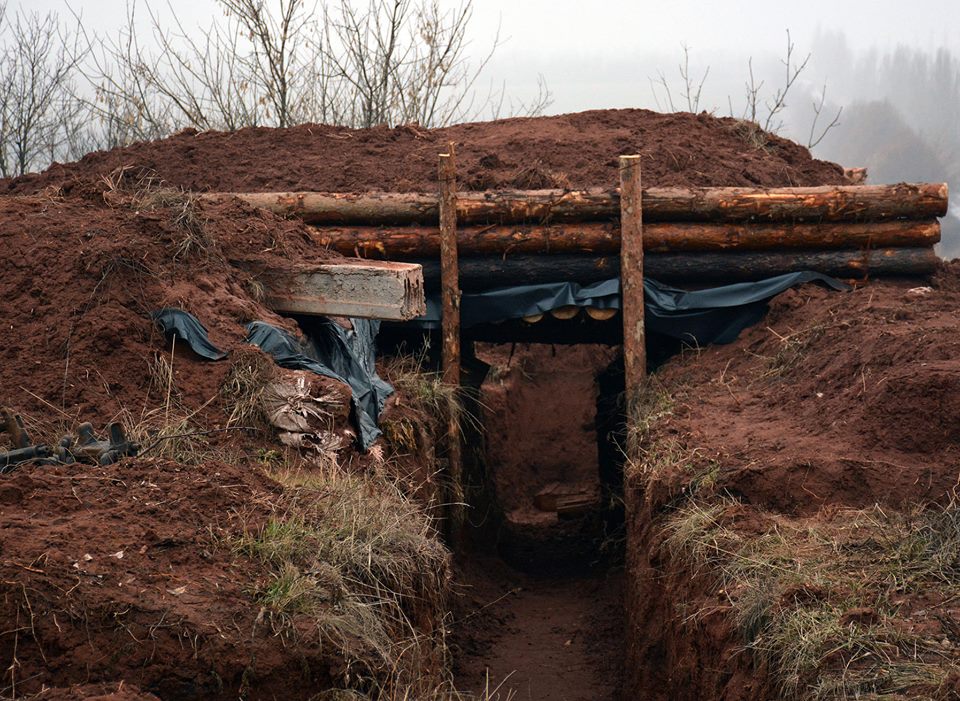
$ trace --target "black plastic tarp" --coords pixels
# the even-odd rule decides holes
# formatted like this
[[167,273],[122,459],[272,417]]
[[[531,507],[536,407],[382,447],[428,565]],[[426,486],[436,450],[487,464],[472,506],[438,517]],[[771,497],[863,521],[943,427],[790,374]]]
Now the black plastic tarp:
[[257,346],[273,357],[276,364],[288,369],[306,370],[344,382],[350,386],[352,393],[352,406],[359,433],[359,442],[362,449],[367,450],[381,434],[377,421],[387,399],[395,390],[377,375],[375,367],[375,340],[380,322],[363,319],[350,319],[353,329],[349,330],[327,319],[317,319],[310,328],[310,340],[302,342],[283,329],[259,321],[249,324],[247,342]]
[[[645,323],[648,331],[701,345],[712,343],[724,344],[734,341],[742,330],[760,320],[765,313],[769,299],[792,287],[809,282],[818,282],[839,291],[850,290],[849,286],[833,278],[816,272],[807,271],[786,274],[760,281],[740,283],[715,288],[687,291],[667,286],[648,278],[644,280],[645,304]],[[620,280],[616,278],[586,285],[564,282],[500,288],[477,293],[464,293],[461,300],[461,325],[465,329],[488,323],[497,323],[543,313],[565,306],[592,307],[607,309],[620,309]],[[439,328],[441,308],[437,297],[427,299],[427,314],[411,322],[425,328]]]
[[[381,433],[377,421],[387,399],[395,390],[377,375],[375,367],[375,341],[380,322],[362,319],[351,319],[352,329],[346,329],[328,319],[318,319],[310,324],[310,341],[301,341],[284,330],[261,321],[253,322],[247,326],[247,342],[257,346],[273,357],[274,361],[283,368],[306,370],[341,381],[351,387],[353,412],[357,426],[361,448],[366,451]],[[224,359],[228,355],[210,343],[207,330],[195,316],[181,309],[165,308],[151,313],[151,317],[168,338],[173,337],[184,342],[200,357],[213,361]]]
[[168,338],[175,338],[185,342],[198,355],[209,360],[216,361],[225,358],[227,354],[219,349],[210,342],[207,329],[195,316],[183,310],[174,308],[164,308],[151,313],[152,320],[158,325]]

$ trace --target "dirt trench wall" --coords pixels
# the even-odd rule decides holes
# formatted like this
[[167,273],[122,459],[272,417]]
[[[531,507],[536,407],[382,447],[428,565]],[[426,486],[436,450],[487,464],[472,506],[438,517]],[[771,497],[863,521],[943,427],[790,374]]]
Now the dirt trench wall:
[[638,477],[628,477],[625,486],[627,525],[625,616],[627,651],[624,698],[644,698],[656,701],[760,701],[776,697],[764,669],[755,667],[733,624],[728,603],[717,597],[708,573],[691,571],[690,566],[670,560],[662,551],[665,504],[649,499]]

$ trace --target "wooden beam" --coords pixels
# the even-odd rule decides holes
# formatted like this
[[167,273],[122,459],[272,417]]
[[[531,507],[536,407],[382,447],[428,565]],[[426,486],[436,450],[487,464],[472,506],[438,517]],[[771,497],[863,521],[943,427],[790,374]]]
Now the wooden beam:
[[457,206],[455,158],[451,147],[451,153],[439,154],[440,205],[440,256],[441,276],[443,345],[442,349],[443,379],[448,385],[459,386],[460,380],[460,297],[458,263],[457,230]]
[[646,356],[644,314],[644,267],[642,201],[640,155],[620,156],[619,167],[621,195],[621,251],[620,256],[621,304],[624,338],[623,347],[626,395],[628,399],[637,393],[645,380],[646,372]]
[[[944,183],[901,184],[892,185],[858,185],[780,188],[707,187],[693,188],[663,187],[650,188],[643,193],[644,222],[665,221],[860,221],[906,218],[913,219],[945,216],[948,208],[948,186]],[[438,218],[439,200],[435,193],[345,193],[287,192],[283,193],[210,193],[201,195],[202,200],[237,197],[252,205],[270,210],[285,216],[297,216],[308,223],[328,225],[435,224]],[[457,216],[460,224],[546,223],[564,221],[597,221],[614,220],[619,216],[620,196],[618,190],[593,188],[584,190],[489,191],[461,193],[457,200]]]
[[426,311],[422,270],[419,264],[357,260],[311,266],[291,266],[287,268],[270,268],[258,271],[258,279],[265,285],[265,304],[280,313],[327,316],[339,316],[404,321],[423,315]]
[[[650,252],[794,249],[917,247],[932,245],[940,241],[941,227],[936,219],[866,222],[828,222],[808,223],[776,222],[674,222],[644,223],[644,249]],[[589,253],[598,255],[619,253],[621,242],[619,222],[569,223],[554,225],[502,225],[459,227],[457,233],[458,254],[463,257],[490,255]],[[358,255],[379,259],[397,260],[439,257],[440,237],[437,227],[416,225],[403,227],[326,227],[313,229],[316,242],[347,256]]]
[[[457,240],[457,208],[456,175],[454,144],[449,143],[449,152],[438,156],[440,247],[442,314],[441,326],[442,336],[442,375],[444,383],[455,390],[459,388],[461,380],[460,317],[460,306],[461,294],[459,284]],[[462,544],[464,517],[463,508],[464,498],[459,403],[451,401],[447,427],[447,451],[451,489],[448,501],[448,508],[451,515],[449,533],[451,541],[457,548]]]

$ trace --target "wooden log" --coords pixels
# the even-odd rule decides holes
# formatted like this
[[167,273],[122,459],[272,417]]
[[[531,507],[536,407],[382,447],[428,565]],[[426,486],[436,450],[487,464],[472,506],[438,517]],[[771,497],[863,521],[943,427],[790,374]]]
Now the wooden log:
[[[454,146],[451,142],[449,152],[438,156],[438,169],[440,206],[439,213],[442,314],[441,322],[442,344],[442,376],[444,384],[457,390],[461,382],[461,337],[460,306],[461,294],[459,284],[457,238],[457,213],[456,174]],[[462,459],[459,405],[452,401],[448,411],[446,444],[449,470],[450,490],[446,503],[450,514],[449,534],[451,542],[458,548],[462,545],[464,514],[463,463]]]
[[[667,221],[860,221],[903,218],[927,218],[944,216],[948,208],[948,189],[945,183],[858,185],[782,188],[704,187],[698,188],[649,188],[643,194],[644,222]],[[439,217],[439,196],[431,193],[338,193],[295,192],[291,193],[207,193],[201,199],[213,200],[234,197],[285,216],[298,216],[308,223],[325,225],[436,224]],[[614,220],[619,216],[619,192],[614,189],[593,188],[585,190],[494,191],[462,193],[457,200],[457,216],[460,224],[544,223],[548,222]]]
[[265,304],[279,313],[330,316],[340,316],[404,321],[423,315],[426,309],[421,265],[405,263],[355,260],[314,266],[295,266],[257,270],[258,277],[265,287]]
[[562,320],[569,320],[574,318],[580,313],[580,308],[574,305],[570,305],[557,308],[550,311],[551,314],[554,318]]
[[[791,252],[657,253],[645,255],[645,275],[658,281],[692,286],[761,279],[789,272],[812,270],[842,278],[863,278],[881,276],[910,276],[929,275],[937,269],[939,260],[932,248],[885,248],[872,250],[805,251]],[[523,256],[463,258],[460,262],[461,289],[472,291],[508,286],[569,281],[588,283],[617,277],[621,272],[618,256],[578,256],[574,255],[536,256]],[[430,290],[439,287],[439,265],[436,261],[422,260],[425,283]]]
[[587,307],[586,310],[587,315],[592,319],[598,321],[606,321],[613,318],[618,313],[619,309],[613,308],[604,308],[604,309],[593,307]]
[[460,296],[458,266],[457,218],[456,209],[456,177],[453,153],[439,155],[439,172],[441,199],[440,214],[440,250],[442,289],[442,325],[443,333],[442,364],[444,382],[452,386],[459,386],[460,380]]
[[[737,223],[667,222],[644,224],[644,249],[648,252],[840,248],[881,247],[923,247],[940,242],[941,228],[937,219],[866,222],[777,223]],[[519,254],[593,253],[598,254],[618,253],[620,248],[620,227],[618,222],[605,223],[571,223],[548,226],[493,226],[460,228],[457,233],[458,255],[465,256]],[[440,236],[437,228],[420,226],[384,228],[366,227],[314,229],[317,242],[342,254],[398,260],[440,256]]]
[[[628,410],[632,411],[634,405],[629,400],[639,391],[646,375],[646,349],[644,319],[644,234],[642,213],[641,164],[639,155],[620,156],[619,165],[621,195],[621,244],[620,257],[621,303],[624,339],[623,344],[625,387],[628,399]],[[640,418],[628,415],[628,420]]]

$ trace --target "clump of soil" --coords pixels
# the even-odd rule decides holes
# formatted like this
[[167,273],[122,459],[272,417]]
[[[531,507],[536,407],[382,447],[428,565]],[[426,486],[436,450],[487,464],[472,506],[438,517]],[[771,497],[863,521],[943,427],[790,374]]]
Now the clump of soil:
[[46,172],[0,183],[8,194],[35,193],[52,186],[68,192],[96,188],[101,175],[126,166],[149,169],[169,183],[189,190],[234,192],[305,190],[356,192],[369,191],[436,191],[437,153],[445,152],[450,141],[456,142],[460,187],[476,190],[506,188],[575,188],[617,185],[619,154],[641,153],[644,185],[800,186],[844,183],[842,167],[813,159],[805,147],[767,133],[762,148],[745,136],[741,120],[686,113],[664,114],[644,110],[628,109],[585,112],[549,117],[511,119],[459,125],[431,130],[403,126],[359,130],[321,125],[306,125],[285,129],[250,128],[231,133],[187,131],[163,140],[87,155],[77,163],[51,166]]
[[[954,629],[960,612],[950,600],[957,584],[950,568],[939,566],[940,548],[954,549],[959,448],[955,439],[960,413],[950,391],[960,380],[956,316],[960,298],[957,269],[946,267],[930,287],[892,279],[840,294],[809,285],[776,297],[767,318],[732,344],[686,353],[667,364],[653,379],[646,402],[650,426],[637,426],[644,458],[627,469],[629,686],[654,698],[755,698],[834,691],[842,696],[898,688],[909,697],[949,698],[944,682],[960,664]],[[860,653],[883,649],[880,661]]]

